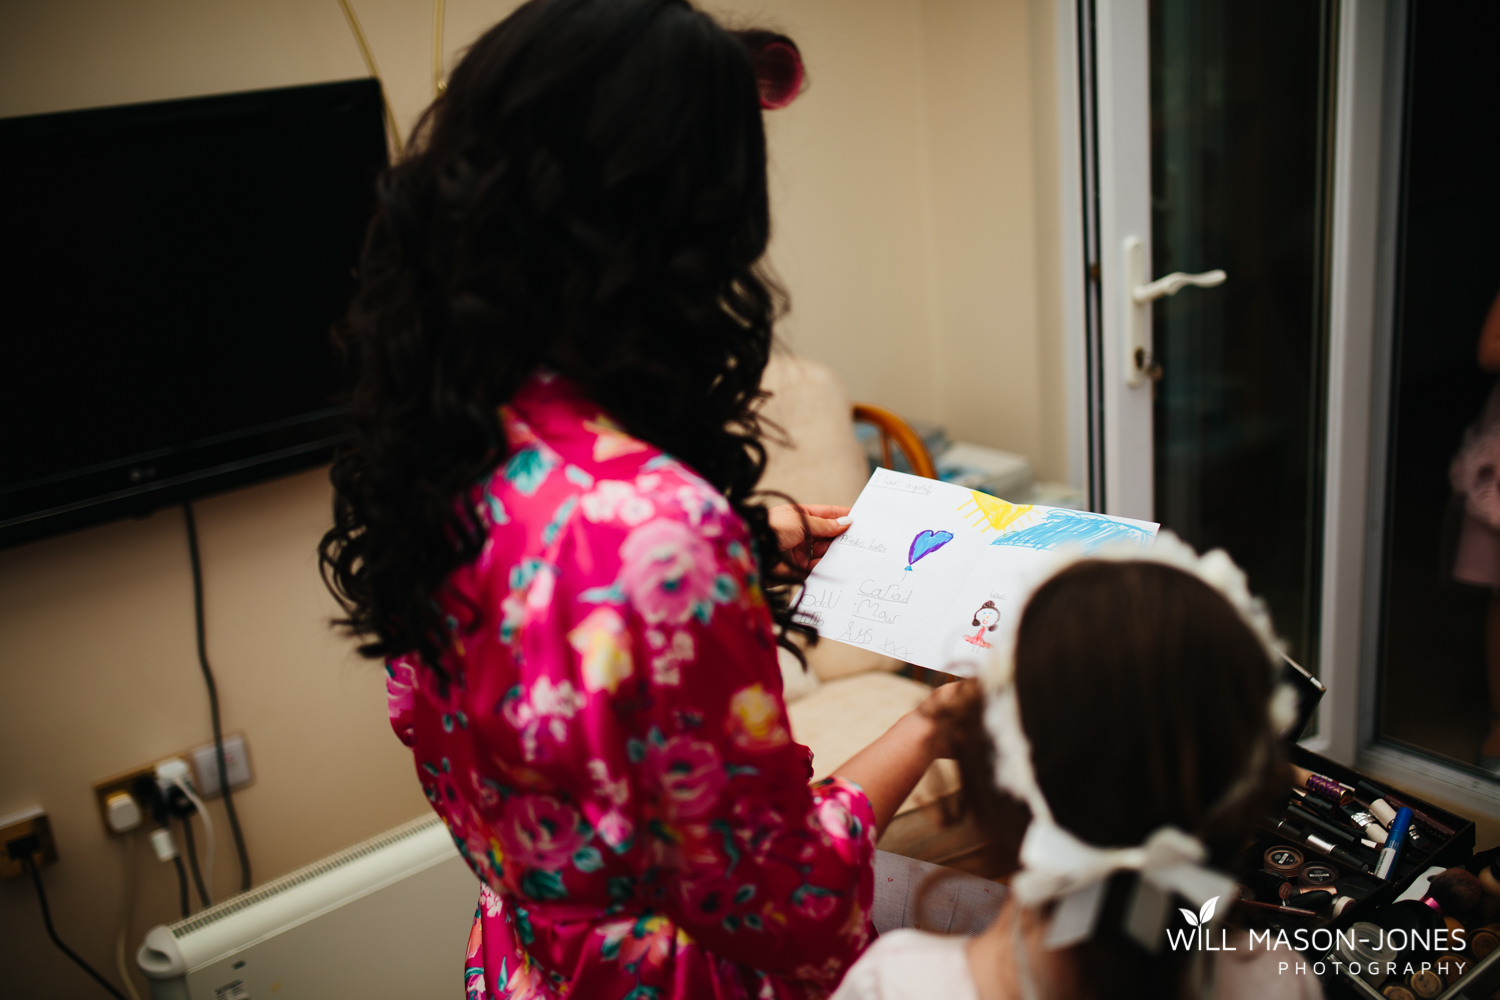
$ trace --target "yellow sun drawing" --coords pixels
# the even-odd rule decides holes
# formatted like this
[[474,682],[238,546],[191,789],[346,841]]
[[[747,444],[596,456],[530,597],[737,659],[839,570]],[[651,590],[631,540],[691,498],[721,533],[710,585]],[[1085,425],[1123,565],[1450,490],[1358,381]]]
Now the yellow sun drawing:
[[[971,499],[956,509],[964,515],[965,519],[974,518],[970,525],[980,528],[981,533],[992,528],[998,531],[1003,531],[1019,519],[1033,510],[1033,505],[1017,505],[977,491],[971,491]],[[973,507],[966,512],[965,508]]]

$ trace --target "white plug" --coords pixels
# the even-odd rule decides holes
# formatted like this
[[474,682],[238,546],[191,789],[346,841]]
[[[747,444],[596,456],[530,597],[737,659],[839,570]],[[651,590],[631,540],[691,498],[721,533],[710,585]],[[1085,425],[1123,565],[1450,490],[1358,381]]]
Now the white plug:
[[178,786],[180,781],[185,781],[189,774],[189,767],[186,761],[179,757],[170,757],[156,764],[155,773],[156,781],[163,795],[167,795],[174,786]]
[[105,801],[106,820],[110,829],[116,833],[123,833],[138,828],[143,821],[139,805],[131,794],[125,791],[118,791],[108,796]]
[[[215,856],[215,842],[213,826],[205,805],[194,790],[189,778],[189,768],[187,762],[179,757],[171,757],[156,764],[156,780],[164,795],[170,800],[170,791],[175,788],[180,791],[192,804],[204,828],[205,840],[205,858],[204,869],[208,883],[212,885]],[[185,825],[191,822],[186,815],[182,820]]]
[[157,857],[160,862],[169,862],[178,856],[175,841],[169,829],[163,827],[152,830],[150,841]]

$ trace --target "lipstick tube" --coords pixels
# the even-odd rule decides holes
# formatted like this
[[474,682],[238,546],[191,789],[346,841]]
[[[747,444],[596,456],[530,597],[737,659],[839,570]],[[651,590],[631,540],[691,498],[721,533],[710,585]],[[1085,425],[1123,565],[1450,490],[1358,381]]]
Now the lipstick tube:
[[1339,809],[1347,819],[1362,831],[1367,838],[1378,845],[1382,845],[1386,842],[1388,834],[1384,826],[1370,812],[1363,810],[1352,804],[1346,804]]
[[1336,805],[1346,800],[1354,791],[1353,787],[1293,764],[1292,769],[1297,786],[1306,790],[1309,794],[1328,800]]

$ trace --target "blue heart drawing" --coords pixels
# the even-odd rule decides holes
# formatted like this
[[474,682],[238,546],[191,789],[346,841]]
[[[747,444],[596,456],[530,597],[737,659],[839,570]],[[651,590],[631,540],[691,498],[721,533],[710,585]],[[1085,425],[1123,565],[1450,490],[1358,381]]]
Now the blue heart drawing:
[[915,563],[927,555],[941,548],[953,539],[954,535],[947,531],[941,531],[923,530],[914,537],[909,549],[907,571],[911,571]]

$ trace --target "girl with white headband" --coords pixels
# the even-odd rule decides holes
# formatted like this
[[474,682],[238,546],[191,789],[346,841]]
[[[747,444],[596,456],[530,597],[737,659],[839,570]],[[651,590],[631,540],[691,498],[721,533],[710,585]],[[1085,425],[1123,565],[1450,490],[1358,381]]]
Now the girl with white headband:
[[[1243,574],[1221,550],[1201,556],[1166,532],[1153,547],[1073,558],[1033,593],[1017,621],[1002,622],[983,676],[985,693],[952,710],[944,721],[963,771],[965,806],[992,838],[1000,868],[1012,872],[1011,897],[992,926],[971,939],[900,929],[881,938],[849,972],[833,1000],[903,1000],[925,996],[954,1000],[1046,1000],[1118,997],[1300,1000],[1322,996],[1318,980],[1295,969],[1299,954],[1248,949],[1245,936],[1220,932],[1234,896],[1230,865],[1253,833],[1253,822],[1290,783],[1274,735],[1291,721],[1295,695],[1275,683],[1280,660],[1265,607],[1249,594]],[[1215,947],[1239,942],[1238,951],[1170,947],[1166,931],[1206,925]],[[1191,926],[1178,908],[1185,901],[1196,915]]]

